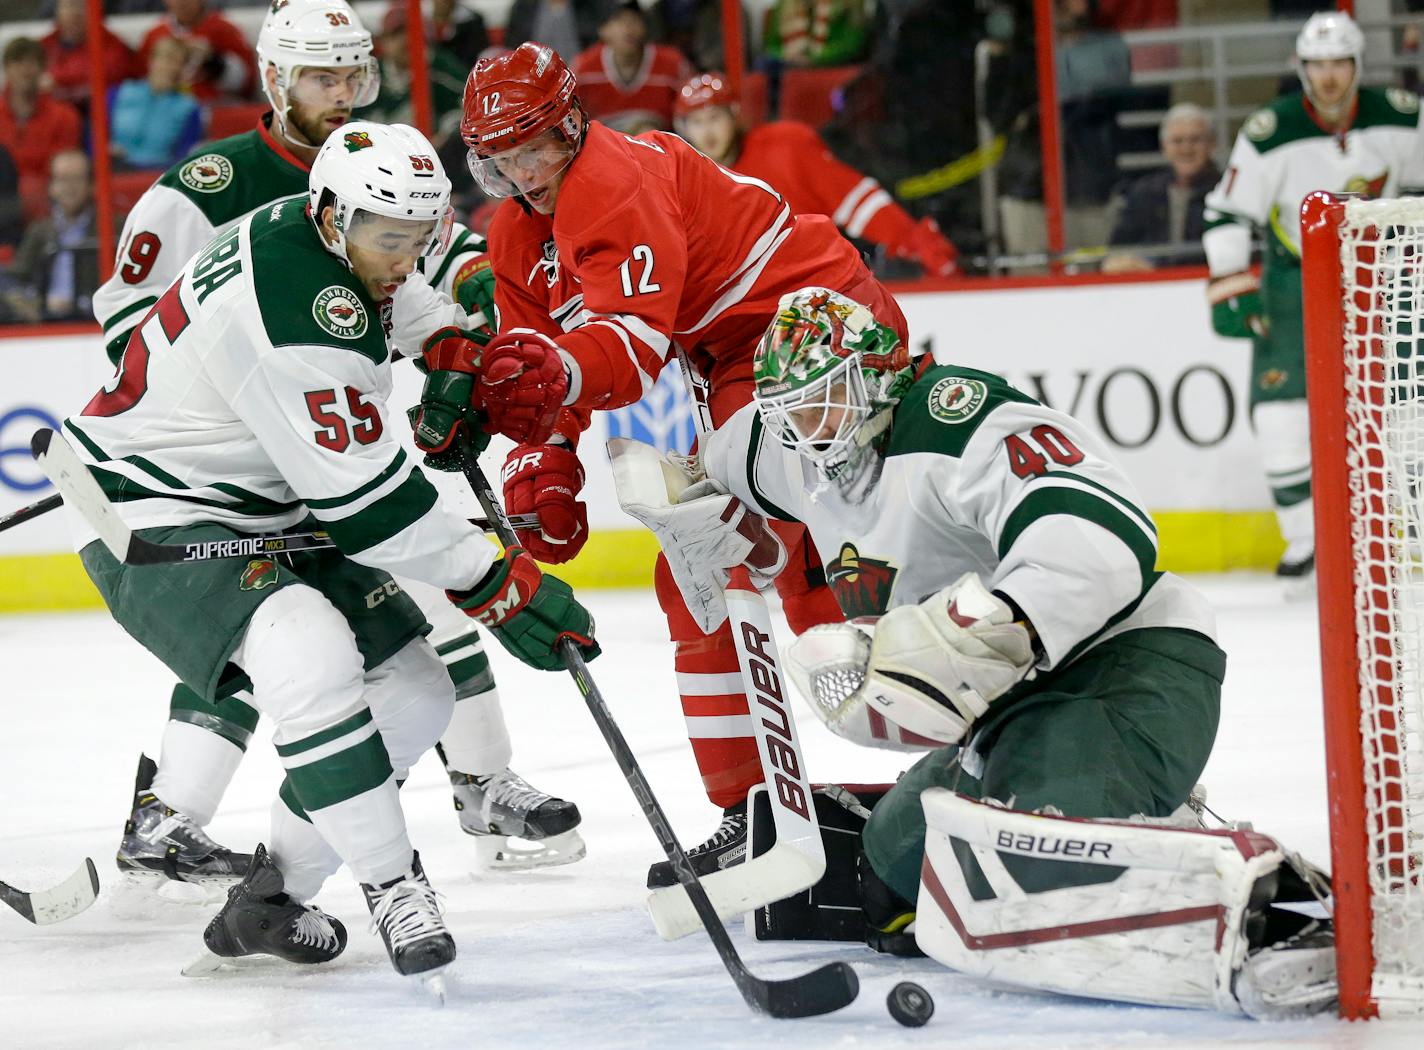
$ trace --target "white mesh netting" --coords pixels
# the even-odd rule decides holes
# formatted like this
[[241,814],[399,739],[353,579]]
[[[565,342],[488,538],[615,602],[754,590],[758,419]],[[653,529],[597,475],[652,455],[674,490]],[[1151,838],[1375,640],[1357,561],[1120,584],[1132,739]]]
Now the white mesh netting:
[[1375,958],[1374,995],[1380,1003],[1424,1009],[1424,772],[1424,564],[1421,498],[1424,494],[1424,199],[1348,201],[1341,229],[1345,322],[1347,444],[1354,598],[1358,654]]

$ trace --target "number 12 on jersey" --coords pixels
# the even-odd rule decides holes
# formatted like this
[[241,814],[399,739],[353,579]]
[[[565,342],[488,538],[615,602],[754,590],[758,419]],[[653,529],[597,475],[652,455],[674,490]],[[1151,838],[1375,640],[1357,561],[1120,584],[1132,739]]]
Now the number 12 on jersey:
[[[651,247],[646,244],[637,244],[632,250],[630,257],[624,260],[619,269],[623,295],[630,298],[635,294],[646,294],[661,291],[661,286],[653,280],[654,257]],[[632,267],[635,262],[641,263],[641,275],[638,279],[636,291],[633,284]]]

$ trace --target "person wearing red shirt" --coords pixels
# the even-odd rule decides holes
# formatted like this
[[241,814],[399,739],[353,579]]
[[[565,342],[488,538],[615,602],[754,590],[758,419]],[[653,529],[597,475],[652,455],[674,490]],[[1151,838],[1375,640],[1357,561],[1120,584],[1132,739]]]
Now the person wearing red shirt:
[[673,108],[680,87],[691,73],[691,66],[681,52],[669,46],[650,44],[647,17],[636,0],[620,4],[599,27],[600,41],[579,54],[574,69],[580,100],[587,114],[615,130],[631,134],[654,129],[666,130],[672,126]]
[[157,40],[165,36],[176,36],[193,49],[186,80],[194,95],[205,102],[222,97],[244,99],[252,96],[257,84],[257,66],[254,52],[239,28],[215,12],[207,10],[206,0],[163,0],[169,16],[150,29],[140,44],[139,57],[143,67],[147,67],[149,51]]
[[[53,84],[53,96],[74,105],[83,113],[87,111],[89,92],[89,62],[87,44],[87,0],[58,0],[55,11],[55,28],[40,40],[47,58],[47,69]],[[136,65],[133,52],[123,41],[105,27],[101,27],[101,45],[103,52],[105,86],[112,87],[131,77],[142,76],[142,68]]]
[[[453,337],[428,349],[426,362],[431,371],[415,436],[427,453],[448,450],[475,404],[495,430],[519,441],[506,464],[504,493],[509,512],[537,512],[542,532],[523,532],[521,543],[542,560],[564,561],[577,552],[587,534],[585,508],[576,499],[584,475],[574,450],[580,418],[597,409],[614,409],[641,399],[676,352],[686,355],[695,383],[706,388],[705,422],[716,427],[752,399],[752,354],[784,295],[810,285],[828,287],[865,304],[904,340],[908,330],[899,306],[866,268],[853,247],[824,215],[797,215],[769,184],[724,170],[671,133],[653,131],[631,138],[587,118],[575,93],[575,77],[551,49],[528,42],[514,52],[476,63],[466,86],[463,131],[475,177],[487,194],[507,198],[494,216],[489,239],[500,331],[473,366],[473,348]],[[688,608],[661,554],[655,572],[656,593],[668,620],[689,734],[709,798],[726,811],[722,829],[690,854],[700,873],[717,869],[745,845],[745,795],[763,776],[728,623],[706,633]],[[788,554],[776,579],[787,621],[797,631],[843,618],[803,528],[775,526]],[[665,863],[649,873],[650,885],[669,885],[676,880]],[[473,397],[447,396],[452,389],[473,390]]]
[[714,72],[697,75],[681,86],[675,107],[675,125],[678,133],[719,164],[775,185],[797,213],[828,215],[847,235],[883,246],[892,257],[914,260],[929,276],[944,277],[955,273],[957,251],[930,216],[917,222],[876,180],[837,160],[813,128],[797,121],[778,121],[747,129],[739,122],[738,103],[722,74]]
[[19,188],[23,211],[27,220],[39,217],[48,211],[47,191],[50,159],[61,150],[81,148],[82,122],[76,108],[39,89],[45,70],[45,52],[39,41],[18,36],[7,44],[0,58],[5,87],[0,98],[0,144],[5,146],[13,158],[19,177]]

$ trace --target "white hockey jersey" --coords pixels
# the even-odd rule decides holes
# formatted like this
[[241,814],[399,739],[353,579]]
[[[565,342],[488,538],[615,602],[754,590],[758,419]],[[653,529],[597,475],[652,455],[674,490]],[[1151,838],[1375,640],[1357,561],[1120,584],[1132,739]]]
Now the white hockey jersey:
[[1307,194],[1316,190],[1361,192],[1371,197],[1388,197],[1424,187],[1424,144],[1419,129],[1420,97],[1402,89],[1360,88],[1354,118],[1343,135],[1327,131],[1315,122],[1303,95],[1286,95],[1250,116],[1240,130],[1221,181],[1205,198],[1206,231],[1202,240],[1213,277],[1245,271],[1250,260],[1252,226],[1263,228],[1274,245],[1298,259],[1300,252],[1300,208]]
[[[111,360],[117,361],[133,328],[177,277],[184,266],[218,234],[257,209],[294,194],[307,192],[310,168],[271,134],[268,114],[254,130],[202,146],[201,151],[165,172],[141,197],[127,217],[120,237],[113,275],[94,293],[94,307]],[[457,224],[446,253],[421,260],[422,278],[410,278],[411,294],[397,297],[395,321],[397,352],[410,355],[435,325],[423,325],[420,311],[428,301],[416,288],[427,283],[439,294],[452,300],[471,263],[485,250],[485,241]]]
[[1043,406],[992,374],[951,366],[929,368],[898,406],[877,482],[859,503],[820,481],[813,467],[764,428],[753,403],[704,440],[701,459],[708,474],[765,516],[803,522],[825,562],[826,578],[847,617],[877,617],[892,607],[920,602],[972,570],[991,588],[1012,597],[1033,624],[1044,647],[1043,667],[1054,668],[1114,634],[1149,626],[1180,627],[1214,638],[1214,615],[1204,599],[1182,579],[1156,571],[1156,529],[1133,489],[1096,438],[1069,416]]
[[[499,552],[468,522],[442,508],[434,489],[391,433],[386,403],[393,384],[387,334],[391,305],[373,303],[343,263],[322,248],[300,195],[279,200],[233,227],[196,256],[142,318],[113,379],[63,429],[131,528],[215,521],[247,534],[287,529],[313,514],[345,554],[362,563],[447,588],[466,589],[483,577]],[[93,533],[74,517],[78,546],[93,540]]]

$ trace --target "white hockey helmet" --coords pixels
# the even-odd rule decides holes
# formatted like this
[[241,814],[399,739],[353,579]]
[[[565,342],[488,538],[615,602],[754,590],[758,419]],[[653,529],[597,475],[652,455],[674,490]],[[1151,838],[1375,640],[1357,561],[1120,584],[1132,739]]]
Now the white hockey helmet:
[[454,219],[450,204],[451,184],[431,143],[416,129],[407,125],[385,125],[355,120],[333,133],[320,149],[309,175],[309,201],[312,220],[320,227],[323,208],[332,207],[336,238],[326,248],[349,264],[347,242],[366,247],[361,240],[362,213],[411,223],[420,230],[419,252],[427,255],[446,249]]
[[[379,67],[374,57],[372,37],[346,0],[272,0],[259,32],[256,48],[263,89],[285,134],[292,91],[302,67],[358,70],[363,76],[352,102],[353,110],[374,102],[379,89]],[[268,85],[267,70],[270,66],[276,70],[275,85]]]
[[1364,34],[1348,13],[1337,11],[1325,11],[1314,14],[1307,20],[1297,37],[1295,47],[1297,72],[1308,98],[1315,102],[1304,64],[1309,61],[1343,59],[1353,59],[1355,68],[1354,81],[1346,99],[1351,100],[1360,82],[1365,46]]

